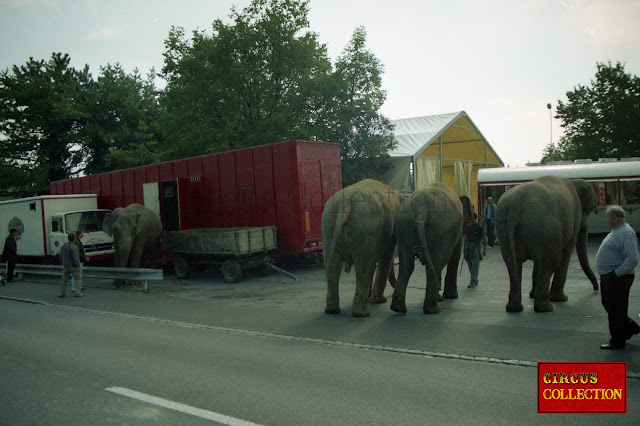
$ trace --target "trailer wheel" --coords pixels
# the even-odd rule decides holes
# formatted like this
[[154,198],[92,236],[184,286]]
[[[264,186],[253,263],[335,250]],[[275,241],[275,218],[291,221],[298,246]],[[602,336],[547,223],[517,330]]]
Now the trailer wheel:
[[182,256],[178,256],[175,260],[174,265],[174,269],[177,277],[181,279],[188,278],[191,272],[191,265],[188,259]]
[[242,275],[242,269],[240,264],[237,260],[233,259],[228,259],[223,262],[222,268],[222,273],[224,278],[226,282],[233,283],[237,283],[240,279]]

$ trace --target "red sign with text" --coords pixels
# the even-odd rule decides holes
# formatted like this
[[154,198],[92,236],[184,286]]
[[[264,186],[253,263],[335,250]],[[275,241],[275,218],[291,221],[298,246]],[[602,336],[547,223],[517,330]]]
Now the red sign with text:
[[538,362],[537,367],[537,401],[538,413],[627,413],[627,364],[623,362],[607,363],[554,363]]

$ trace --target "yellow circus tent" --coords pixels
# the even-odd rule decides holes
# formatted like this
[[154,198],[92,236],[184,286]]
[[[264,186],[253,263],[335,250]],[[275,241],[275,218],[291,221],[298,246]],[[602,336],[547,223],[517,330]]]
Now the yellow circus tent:
[[451,113],[395,120],[391,120],[395,127],[394,135],[398,146],[390,152],[392,167],[379,179],[402,192],[409,193],[422,188],[433,182],[441,182],[453,189],[460,195],[468,195],[475,206],[477,202],[477,176],[479,168],[504,167],[503,162],[465,111]]

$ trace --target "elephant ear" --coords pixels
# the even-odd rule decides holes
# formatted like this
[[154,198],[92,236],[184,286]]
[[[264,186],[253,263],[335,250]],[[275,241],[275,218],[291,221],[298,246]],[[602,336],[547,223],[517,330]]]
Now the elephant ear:
[[587,215],[591,213],[595,208],[597,204],[595,191],[591,184],[581,179],[575,179],[571,181],[577,192],[582,207],[583,215]]
[[111,213],[108,213],[105,217],[103,221],[102,228],[103,232],[104,232],[111,237],[112,236],[113,236],[112,222],[112,218]]

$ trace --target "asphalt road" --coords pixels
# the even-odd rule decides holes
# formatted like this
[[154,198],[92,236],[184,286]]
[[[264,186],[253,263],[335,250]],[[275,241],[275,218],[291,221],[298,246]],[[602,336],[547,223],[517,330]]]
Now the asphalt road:
[[[201,273],[184,282],[170,278],[151,286],[151,293],[142,293],[139,286],[115,290],[109,282],[89,281],[86,298],[57,298],[58,285],[54,280],[25,278],[0,289],[0,424],[203,424],[213,420],[227,425],[239,420],[262,424],[352,424],[507,423],[640,424],[640,337],[632,338],[624,351],[601,351],[598,346],[608,340],[606,314],[575,258],[571,265],[566,290],[570,301],[556,304],[553,313],[535,314],[529,298],[522,313],[512,314],[505,312],[508,289],[507,272],[496,247],[482,262],[479,287],[467,289],[469,273],[465,266],[459,280],[459,299],[442,302],[440,315],[422,315],[425,270],[417,264],[408,292],[408,315],[399,315],[389,310],[389,303],[372,306],[369,319],[349,316],[355,276],[343,274],[341,285],[342,315],[323,314],[326,286],[321,265],[280,265],[299,277],[299,283],[277,273],[268,277],[248,276],[236,284],[226,284],[218,273]],[[628,362],[628,413],[624,415],[536,415],[536,366],[537,362]],[[637,319],[640,312],[639,282],[632,288],[629,315]],[[589,248],[593,264],[598,240]],[[530,277],[531,265],[525,264],[525,276]]]

